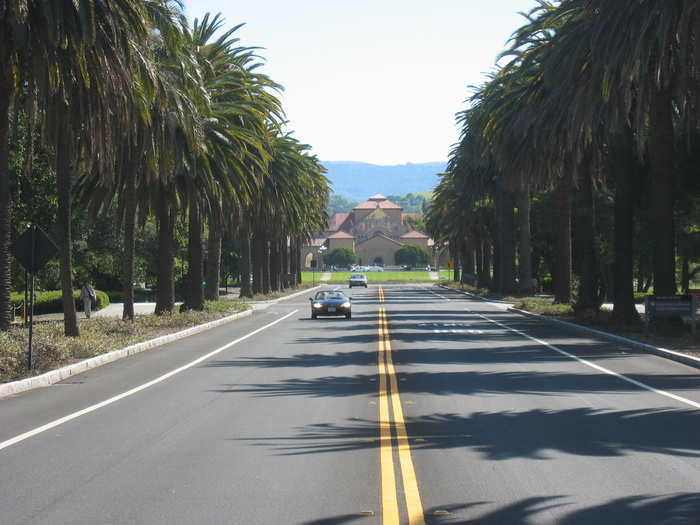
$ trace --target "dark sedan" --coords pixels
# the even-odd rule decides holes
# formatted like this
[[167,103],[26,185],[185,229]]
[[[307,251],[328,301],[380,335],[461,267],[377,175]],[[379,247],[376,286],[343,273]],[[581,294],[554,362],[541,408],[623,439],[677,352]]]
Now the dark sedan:
[[310,298],[311,306],[311,316],[313,320],[320,316],[343,316],[347,319],[351,319],[351,298],[347,297],[343,292],[337,291],[320,291],[312,298]]

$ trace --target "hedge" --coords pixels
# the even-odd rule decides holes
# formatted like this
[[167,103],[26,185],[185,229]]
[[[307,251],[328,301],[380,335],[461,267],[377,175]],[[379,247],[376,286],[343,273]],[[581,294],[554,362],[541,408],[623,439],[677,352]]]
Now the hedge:
[[[35,292],[36,297],[34,305],[34,314],[60,313],[63,312],[62,297],[62,292],[59,290],[47,291]],[[93,310],[100,310],[110,304],[109,296],[104,292],[96,289],[97,303]],[[24,301],[24,293],[12,293],[10,299],[11,303],[18,305]],[[77,289],[74,293],[75,302],[77,311],[82,311],[83,306],[80,297],[80,291]]]

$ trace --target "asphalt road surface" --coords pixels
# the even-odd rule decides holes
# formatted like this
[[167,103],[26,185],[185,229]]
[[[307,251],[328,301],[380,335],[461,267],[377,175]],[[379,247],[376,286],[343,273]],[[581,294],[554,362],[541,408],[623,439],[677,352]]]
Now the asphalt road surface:
[[700,524],[700,375],[697,369],[507,312],[502,305],[469,299],[459,293],[425,285],[390,285],[351,290],[354,317],[311,320],[307,296],[281,302],[250,317],[90,371],[56,385],[0,400],[0,524],[11,524],[414,524]]

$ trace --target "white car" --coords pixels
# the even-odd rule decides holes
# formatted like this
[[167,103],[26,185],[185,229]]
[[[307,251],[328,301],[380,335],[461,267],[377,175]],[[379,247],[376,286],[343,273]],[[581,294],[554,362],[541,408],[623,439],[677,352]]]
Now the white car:
[[372,272],[383,272],[384,270],[382,267],[378,266],[370,266],[367,270],[367,271]]
[[368,283],[367,278],[364,274],[356,273],[351,275],[348,281],[349,288],[356,286],[363,286],[367,289]]

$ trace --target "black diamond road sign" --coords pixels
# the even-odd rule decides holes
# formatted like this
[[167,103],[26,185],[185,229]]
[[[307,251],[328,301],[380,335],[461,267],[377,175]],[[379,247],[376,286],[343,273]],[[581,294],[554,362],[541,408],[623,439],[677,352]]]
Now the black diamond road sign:
[[[17,238],[10,248],[11,252],[22,266],[31,273],[35,274],[51,259],[57,254],[58,249],[54,243],[43,230],[37,226],[30,226],[21,236]],[[32,262],[32,238],[34,241],[34,256]]]

